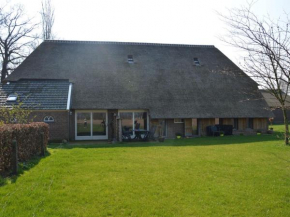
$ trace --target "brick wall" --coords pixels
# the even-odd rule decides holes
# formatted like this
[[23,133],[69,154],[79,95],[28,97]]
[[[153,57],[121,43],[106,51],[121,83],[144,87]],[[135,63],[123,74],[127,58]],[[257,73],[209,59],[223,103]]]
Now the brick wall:
[[32,117],[34,117],[33,120],[35,122],[43,122],[45,117],[47,116],[51,116],[54,118],[54,122],[49,122],[49,140],[61,140],[66,139],[67,141],[69,136],[68,127],[68,111],[33,111],[31,114]]
[[[55,121],[49,124],[50,128],[50,140],[59,140],[66,139],[70,136],[69,140],[75,140],[75,111],[71,111],[71,115],[69,115],[69,119],[70,125],[68,131],[68,111],[36,111],[31,115],[36,115],[36,118],[33,120],[42,122],[45,116],[52,116]],[[167,138],[175,138],[175,133],[180,133],[184,136],[185,128],[184,123],[174,123],[174,119],[166,119],[167,131]],[[114,133],[110,126],[108,134],[110,140],[113,133],[117,136],[118,130],[116,121],[112,114],[117,113],[117,110],[108,110],[108,123],[113,120]],[[214,125],[214,119],[198,119],[200,131],[199,133],[202,135],[205,135],[205,127],[209,125]],[[150,126],[158,124],[159,119],[150,119]],[[239,127],[242,128],[242,122],[241,124],[242,119],[239,119]],[[155,133],[155,136],[158,136],[158,128]],[[267,130],[267,126],[262,128]],[[266,119],[262,120],[265,122]],[[257,121],[255,119],[254,123]]]

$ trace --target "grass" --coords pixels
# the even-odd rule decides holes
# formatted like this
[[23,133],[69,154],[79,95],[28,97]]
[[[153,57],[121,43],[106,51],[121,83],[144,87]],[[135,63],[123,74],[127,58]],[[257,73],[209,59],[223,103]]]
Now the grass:
[[[40,160],[21,175],[11,179],[7,179],[0,189],[0,216],[166,216],[290,216],[290,147],[283,145],[283,137],[277,133],[273,135],[249,136],[238,136],[211,138],[206,137],[193,139],[167,140],[163,143],[135,143],[84,145],[77,144],[67,145],[52,144],[49,149],[50,155]],[[274,126],[275,130],[282,132],[284,127]]]

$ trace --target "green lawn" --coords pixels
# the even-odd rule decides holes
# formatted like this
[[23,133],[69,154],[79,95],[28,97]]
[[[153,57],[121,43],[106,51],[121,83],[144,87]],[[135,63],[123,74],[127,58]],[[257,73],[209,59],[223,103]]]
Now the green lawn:
[[[166,216],[278,216],[290,216],[290,147],[284,146],[281,134],[257,136],[238,136],[211,138],[202,138],[175,140],[167,140],[163,143],[126,143],[115,145],[104,144],[92,145],[52,145],[49,149],[50,155],[43,159],[15,179],[7,180],[0,188],[0,216]],[[282,126],[274,126],[276,130],[282,131]]]

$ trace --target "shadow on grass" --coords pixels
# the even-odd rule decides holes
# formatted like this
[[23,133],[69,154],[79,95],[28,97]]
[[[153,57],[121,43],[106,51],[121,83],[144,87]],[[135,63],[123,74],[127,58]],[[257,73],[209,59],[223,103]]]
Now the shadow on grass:
[[43,159],[50,156],[51,154],[47,151],[46,150],[45,156],[36,156],[29,160],[30,161],[23,162],[19,162],[18,165],[18,174],[16,175],[8,175],[12,173],[8,173],[2,177],[0,175],[0,187],[4,186],[9,183],[16,183],[17,180],[19,176],[23,174],[26,171],[28,171],[34,167]]
[[264,135],[256,136],[258,135],[248,136],[236,136],[214,137],[205,137],[177,139],[165,139],[165,142],[152,141],[150,142],[120,142],[112,144],[112,143],[105,141],[81,141],[71,142],[68,144],[50,144],[48,147],[52,149],[62,149],[85,148],[112,148],[135,147],[141,147],[176,146],[201,146],[224,145],[230,145],[237,144],[235,145],[246,143],[252,143],[261,142],[274,141],[281,142],[283,139],[283,133],[273,133],[275,134]]

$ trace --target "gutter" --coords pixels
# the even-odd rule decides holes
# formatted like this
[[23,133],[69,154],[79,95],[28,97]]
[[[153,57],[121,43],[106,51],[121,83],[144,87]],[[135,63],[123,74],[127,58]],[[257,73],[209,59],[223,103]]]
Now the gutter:
[[68,117],[68,137],[67,141],[69,142],[70,138],[70,113],[71,97],[72,87],[72,83],[69,84],[68,97],[67,103]]
[[70,110],[71,98],[72,84],[71,82],[69,85],[68,97],[67,104],[67,110]]

